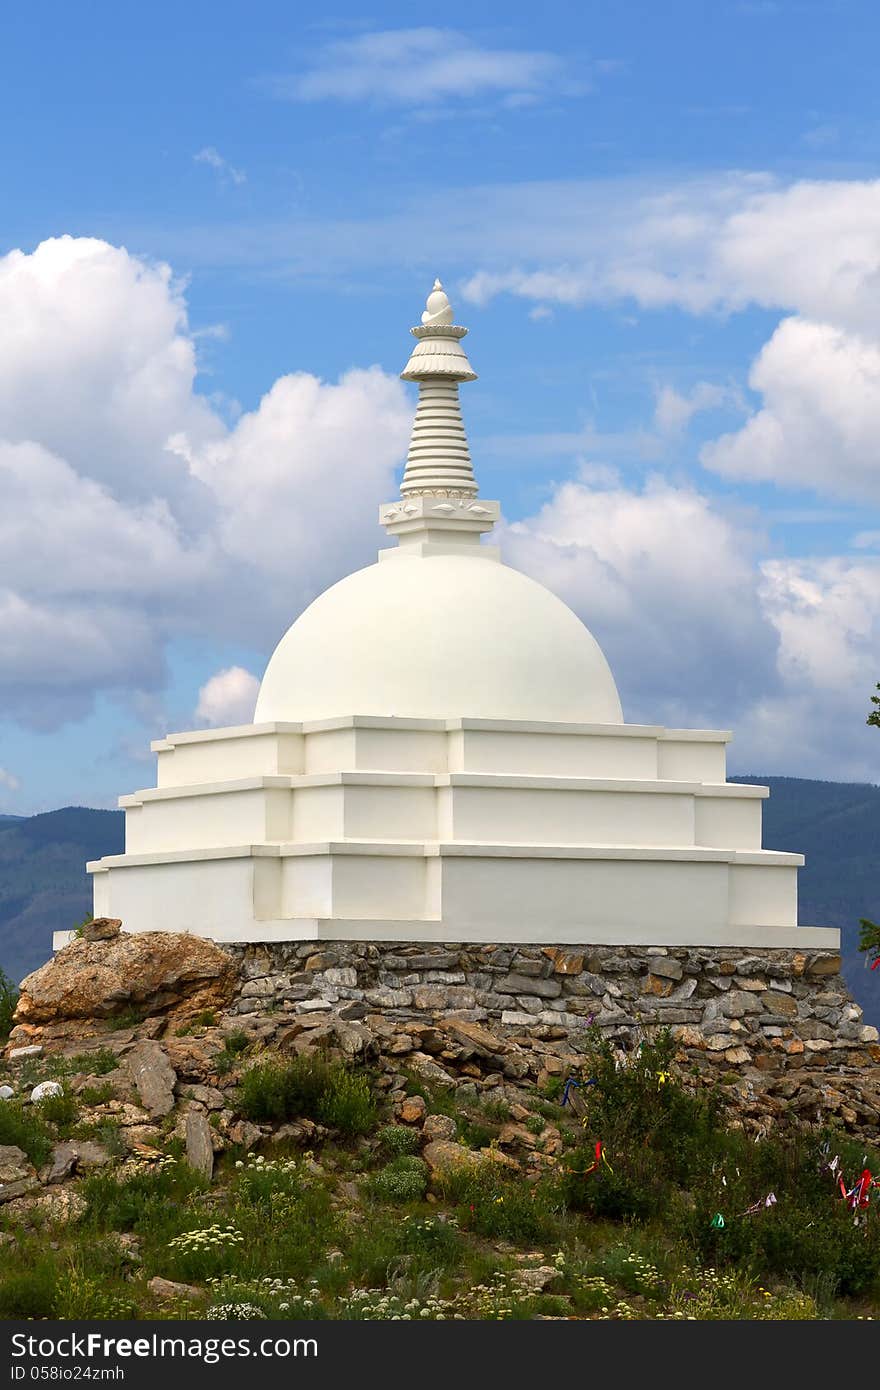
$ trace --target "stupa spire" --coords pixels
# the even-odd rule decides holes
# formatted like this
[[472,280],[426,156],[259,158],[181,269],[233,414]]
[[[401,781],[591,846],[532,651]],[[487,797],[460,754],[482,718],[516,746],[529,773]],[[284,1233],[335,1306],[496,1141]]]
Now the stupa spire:
[[401,375],[402,379],[419,383],[419,397],[399,499],[380,508],[380,522],[390,534],[398,538],[399,548],[380,552],[383,559],[399,554],[428,556],[461,552],[462,548],[490,559],[498,559],[497,547],[479,545],[482,534],[492,529],[500,514],[498,502],[480,502],[459,402],[459,383],[477,380],[461,342],[469,330],[454,323],[454,313],[440,279],[436,279],[419,324],[410,330],[417,342]]
[[419,382],[419,398],[401,490],[403,497],[415,495],[476,496],[478,490],[472,467],[459,401],[459,382],[477,380],[461,343],[469,330],[454,324],[453,310],[440,280],[436,278],[419,325],[410,329],[417,342],[401,375],[403,380]]

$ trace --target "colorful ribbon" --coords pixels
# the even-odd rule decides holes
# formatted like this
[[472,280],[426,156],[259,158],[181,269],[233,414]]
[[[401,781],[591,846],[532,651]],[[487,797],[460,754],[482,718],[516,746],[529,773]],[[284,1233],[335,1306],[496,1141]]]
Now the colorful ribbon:
[[597,1171],[603,1163],[610,1173],[614,1171],[606,1156],[602,1140],[597,1140],[595,1144],[595,1155],[593,1163],[588,1168],[583,1171],[583,1176],[585,1177]]

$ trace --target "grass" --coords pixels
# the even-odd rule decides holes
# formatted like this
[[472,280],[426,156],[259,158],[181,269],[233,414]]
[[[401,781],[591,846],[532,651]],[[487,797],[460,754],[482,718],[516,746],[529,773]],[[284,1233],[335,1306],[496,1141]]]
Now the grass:
[[[562,1134],[563,1152],[554,1163],[521,1148],[516,1167],[492,1157],[433,1179],[419,1153],[420,1131],[397,1123],[382,1107],[368,1072],[321,1057],[262,1056],[241,1074],[239,1113],[280,1122],[306,1114],[332,1131],[313,1155],[274,1145],[265,1155],[232,1150],[220,1158],[211,1185],[186,1166],[179,1139],[157,1163],[126,1162],[75,1180],[87,1208],[78,1221],[30,1230],[15,1213],[0,1207],[0,1228],[16,1235],[0,1252],[0,1317],[55,1318],[199,1317],[338,1318],[530,1318],[542,1316],[629,1320],[808,1320],[880,1316],[880,1212],[873,1202],[860,1224],[837,1194],[827,1163],[836,1152],[847,1175],[863,1168],[863,1149],[830,1132],[753,1139],[727,1126],[714,1097],[690,1097],[675,1074],[669,1039],[659,1038],[621,1062],[598,1035],[591,1035],[582,1059],[582,1116],[522,1088],[526,1129],[537,1136],[546,1119]],[[75,1118],[63,1105],[36,1107],[13,1101],[0,1106],[9,1141],[40,1155]],[[432,1113],[453,1113],[460,1139],[482,1127],[497,1134],[502,1109],[418,1083]],[[158,1306],[147,1285],[153,1275],[199,1285],[203,1295],[191,1306]],[[523,1273],[540,1265],[550,1272],[543,1292],[528,1287]],[[593,1167],[598,1139],[608,1161]],[[776,1203],[758,1203],[773,1191]]]
[[310,1118],[346,1135],[366,1134],[376,1125],[377,1108],[367,1075],[347,1069],[343,1064],[309,1056],[297,1056],[292,1058],[273,1058],[253,1064],[242,1075],[239,1091],[239,1107],[243,1115],[251,1121],[280,1123],[300,1117]]
[[22,1150],[34,1166],[38,1168],[45,1164],[50,1156],[54,1137],[44,1113],[34,1106],[26,1106],[19,1098],[0,1102],[0,1146],[15,1146]]

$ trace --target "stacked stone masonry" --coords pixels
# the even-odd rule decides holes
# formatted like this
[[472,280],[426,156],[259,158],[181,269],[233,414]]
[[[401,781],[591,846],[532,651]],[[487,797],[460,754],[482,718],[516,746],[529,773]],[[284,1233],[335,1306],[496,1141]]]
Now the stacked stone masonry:
[[880,1047],[877,1028],[866,1025],[841,976],[839,955],[824,951],[532,946],[332,942],[224,947],[238,959],[242,982],[231,1010],[245,1021],[248,1015],[291,1014],[318,1041],[319,1033],[357,1053],[366,1037],[431,1079],[500,1091],[528,1077],[541,1082],[577,1071],[592,1023],[625,1052],[667,1026],[676,1040],[684,1076],[695,1085],[722,1081],[743,1125],[756,1130],[785,1114],[812,1123],[835,1117],[849,1130],[871,1133],[880,1119]]

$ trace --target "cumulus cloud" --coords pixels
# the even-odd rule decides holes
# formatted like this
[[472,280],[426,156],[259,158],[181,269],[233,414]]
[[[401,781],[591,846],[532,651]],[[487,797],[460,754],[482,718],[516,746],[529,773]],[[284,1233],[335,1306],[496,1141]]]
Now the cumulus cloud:
[[380,104],[422,106],[446,100],[491,95],[513,103],[545,93],[553,83],[556,92],[574,89],[574,84],[565,80],[565,64],[559,57],[549,52],[483,46],[462,32],[425,26],[414,28],[372,32],[332,42],[317,53],[311,66],[297,74],[270,78],[266,84],[272,94],[284,99],[308,102],[331,99],[346,102],[372,101]]
[[234,666],[217,672],[200,688],[195,718],[201,724],[215,727],[232,726],[252,721],[260,683],[255,676],[240,666]]
[[835,779],[876,780],[880,775],[880,751],[864,722],[866,700],[876,678],[876,653],[880,645],[880,559],[761,559],[761,539],[694,490],[653,479],[637,494],[615,485],[565,483],[539,513],[508,528],[505,543],[507,560],[551,587],[574,608],[598,638],[617,678],[627,720],[681,726],[727,727],[735,731],[730,765],[742,771],[771,773],[789,771]]
[[539,513],[508,528],[504,547],[508,561],[546,583],[577,611],[601,642],[626,700],[627,719],[677,723],[700,716],[703,722],[715,723],[748,697],[753,682],[763,689],[775,683],[776,638],[762,617],[754,582],[758,538],[721,515],[694,488],[670,485],[656,476],[638,493],[623,488],[572,482],[561,485]]
[[855,499],[880,500],[880,474],[877,443],[880,438],[880,344],[828,324],[791,316],[781,323],[752,366],[748,383],[764,402],[739,431],[723,436],[705,447],[701,459],[707,467],[728,478],[765,480],[793,488],[806,487],[819,493]]
[[198,361],[181,288],[166,266],[151,265],[99,240],[64,237],[0,259],[0,554],[0,700],[5,715],[44,729],[88,713],[97,691],[143,694],[163,687],[168,641],[193,635],[271,646],[301,605],[340,572],[352,555],[368,559],[377,535],[375,497],[391,487],[394,469],[404,452],[411,416],[403,385],[376,369],[353,371],[331,385],[303,373],[281,378],[258,406],[229,428],[194,388]]
[[15,792],[19,790],[21,785],[19,779],[5,768],[0,766],[0,788],[4,788],[8,791]]
[[[193,636],[269,649],[301,608],[338,575],[370,560],[380,534],[374,520],[376,497],[390,496],[409,432],[412,406],[401,383],[376,368],[350,370],[333,384],[299,372],[277,380],[256,407],[228,425],[196,391],[197,355],[182,288],[169,271],[100,241],[63,238],[0,261],[0,435],[0,699],[5,714],[44,729],[88,712],[97,692],[124,695],[137,709],[161,698],[168,643]],[[533,515],[505,528],[506,557],[559,592],[596,632],[612,663],[630,720],[736,727],[735,767],[867,778],[877,775],[878,742],[864,728],[864,702],[877,677],[874,657],[880,643],[880,574],[862,532],[849,559],[766,559],[766,539],[692,486],[653,478],[634,492],[608,467],[584,467]],[[836,402],[857,368],[848,355],[857,341],[863,396],[873,391],[873,339],[853,326],[825,326],[810,340],[797,338],[809,319],[788,317],[752,384],[788,432],[797,428],[797,400],[810,398],[807,425],[829,469],[832,455],[865,459],[874,416]],[[251,718],[256,679],[241,667],[227,667],[202,686],[197,718],[206,725]],[[655,430],[673,440],[698,410],[734,403],[728,388],[701,381],[687,393],[665,388],[658,394]],[[761,477],[791,477],[792,451],[748,464],[733,435],[705,459],[734,477],[761,466]],[[809,356],[840,363],[828,386],[809,376]],[[803,375],[791,402],[784,386],[797,373],[774,354],[799,362]],[[590,440],[578,435],[576,452],[590,454]]]
[[[502,241],[498,259],[519,250],[519,265],[487,266],[473,273],[463,285],[465,297],[482,304],[502,292],[539,302],[578,305],[629,298],[646,308],[678,307],[692,313],[734,311],[755,303],[769,309],[796,309],[811,318],[838,323],[854,331],[875,327],[880,319],[880,181],[801,181],[785,187],[766,173],[745,173],[686,179],[662,188],[632,182],[613,187],[574,182],[524,186],[499,195],[506,216],[522,213],[513,232],[518,242]],[[524,253],[531,246],[530,265]]]

